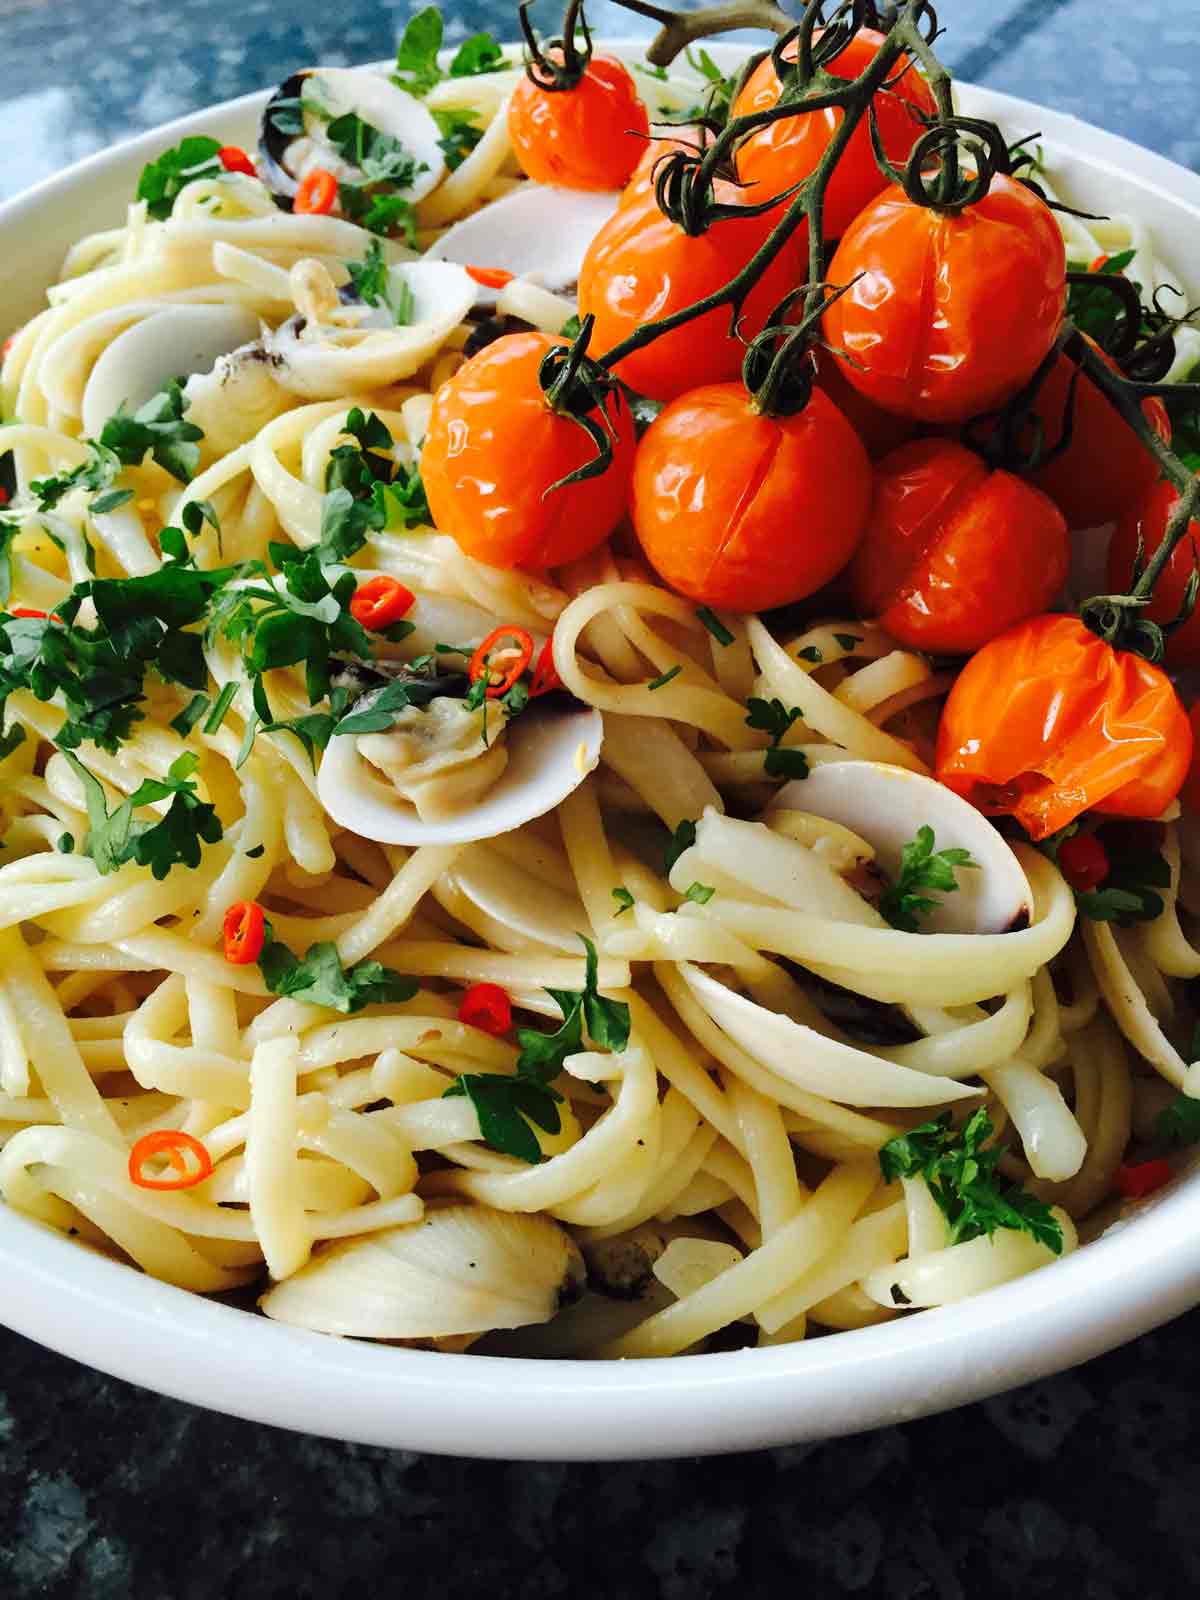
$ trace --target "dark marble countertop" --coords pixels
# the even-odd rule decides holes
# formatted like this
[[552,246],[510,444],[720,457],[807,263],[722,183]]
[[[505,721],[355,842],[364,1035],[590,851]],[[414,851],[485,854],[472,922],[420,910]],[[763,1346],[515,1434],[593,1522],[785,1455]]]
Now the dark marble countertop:
[[[1200,1593],[1200,1471],[1193,1448],[1200,1416],[1199,1312],[1077,1371],[949,1415],[846,1440],[717,1460],[598,1466],[487,1464],[345,1445],[228,1420],[107,1379],[0,1330],[0,1595],[85,1600],[335,1600],[392,1585],[410,1600],[458,1600],[488,1592],[509,1600],[547,1600],[567,1594],[612,1600],[867,1595],[892,1600],[1126,1600]],[[312,59],[348,62],[387,55],[408,7],[397,0],[68,0],[0,0],[0,198],[129,133],[272,81]],[[1200,58],[1199,0],[1148,0],[1122,13],[1091,0],[944,0],[945,58],[963,76],[1071,111],[1200,168],[1195,112]],[[509,7],[475,0],[458,11],[452,38],[482,26],[511,32]],[[592,10],[598,31],[646,31],[606,0]]]

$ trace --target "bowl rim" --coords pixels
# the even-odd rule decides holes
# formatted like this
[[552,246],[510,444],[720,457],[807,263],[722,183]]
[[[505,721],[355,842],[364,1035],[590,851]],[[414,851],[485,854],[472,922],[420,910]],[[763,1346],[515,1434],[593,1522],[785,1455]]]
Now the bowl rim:
[[[777,1347],[660,1361],[593,1362],[476,1356],[401,1349],[298,1330],[165,1284],[101,1255],[0,1204],[0,1323],[66,1356],[162,1394],[252,1421],[356,1442],[480,1458],[596,1461],[719,1453],[835,1436],[900,1422],[982,1398],[1094,1357],[1181,1314],[1200,1299],[1200,1179],[1181,1178],[1066,1261],[963,1302],[882,1325]],[[102,151],[0,204],[0,238],[61,211],[51,236],[78,238],[98,224],[86,213],[89,191],[131,176],[166,145],[191,132],[234,133],[256,116],[270,91],[264,89],[173,120]],[[1137,184],[1173,211],[1200,223],[1200,175],[1086,122],[995,91],[957,86],[969,109],[1020,129],[1039,129],[1060,154]],[[710,41],[708,51],[725,69],[744,59],[748,46]],[[602,40],[606,50],[643,58],[646,40]]]

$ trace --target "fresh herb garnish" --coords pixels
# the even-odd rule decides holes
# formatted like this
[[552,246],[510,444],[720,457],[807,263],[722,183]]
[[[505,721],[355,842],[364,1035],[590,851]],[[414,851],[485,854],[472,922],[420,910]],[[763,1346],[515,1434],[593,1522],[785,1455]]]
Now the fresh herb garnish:
[[726,77],[705,49],[701,48],[695,53],[689,48],[686,53],[688,64],[706,80],[707,86],[699,100],[682,111],[672,111],[664,120],[676,124],[692,124],[702,120],[718,132],[728,122],[738,80],[737,73]]
[[734,635],[720,620],[714,611],[710,607],[703,606],[696,609],[696,616],[713,638],[724,648],[734,643]]
[[[130,860],[149,867],[156,880],[165,878],[173,866],[180,864],[194,868],[201,864],[201,843],[217,843],[224,834],[214,806],[199,799],[192,776],[199,763],[199,755],[187,751],[172,763],[164,780],[146,779],[110,815],[101,783],[69,749],[64,754],[83,782],[90,829],[82,847],[103,875],[111,873]],[[168,799],[172,802],[165,814],[154,823],[134,818],[137,808]]]
[[878,909],[892,927],[908,932],[919,932],[921,918],[935,911],[941,903],[932,894],[956,892],[959,887],[955,874],[958,868],[977,869],[979,865],[965,848],[954,847],[934,852],[935,837],[933,828],[925,824],[902,849],[900,872],[896,881],[885,889],[880,899]]
[[362,960],[347,968],[343,966],[334,943],[327,941],[312,944],[303,958],[298,958],[287,946],[276,941],[268,923],[267,936],[258,963],[268,990],[277,996],[294,998],[304,1003],[352,1014],[371,1004],[406,1002],[418,992],[417,980],[385,967],[375,960]]
[[504,70],[507,65],[502,49],[489,32],[482,31],[469,36],[461,45],[450,63],[449,74],[452,78],[484,75]]
[[767,776],[791,779],[802,779],[808,777],[809,769],[807,757],[802,749],[791,747],[783,748],[780,743],[794,723],[802,716],[798,707],[787,708],[777,697],[770,700],[752,697],[747,702],[746,724],[753,729],[768,732],[772,744],[764,754],[764,770]]
[[635,906],[635,899],[631,892],[623,886],[617,886],[611,890],[612,898],[617,902],[618,910],[612,915],[619,916]]
[[863,641],[862,637],[855,634],[836,632],[834,638],[842,649],[849,653],[853,652]]
[[393,456],[394,440],[379,416],[355,408],[348,413],[343,431],[355,441],[332,450],[326,476],[326,491],[322,508],[321,538],[317,549],[325,561],[344,561],[363,547],[370,533],[397,526],[407,528],[431,522],[429,508],[418,469],[400,466]]
[[716,891],[714,887],[705,885],[697,881],[691,884],[686,891],[684,897],[686,901],[702,905],[706,905],[713,897]]
[[387,308],[395,325],[404,327],[412,322],[414,311],[414,295],[405,279],[395,280],[379,239],[373,238],[369,243],[364,260],[346,264],[351,280],[361,300],[371,307],[382,306]]
[[157,159],[144,167],[137,186],[136,199],[146,202],[149,216],[157,220],[164,220],[171,215],[175,201],[185,185],[199,178],[222,178],[225,171],[219,159],[221,144],[208,136],[193,136],[184,139],[179,145],[162,153]]
[[[1108,337],[1124,316],[1122,302],[1116,294],[1093,284],[1075,283],[1070,285],[1067,315],[1079,330],[1104,346]],[[1122,274],[1135,258],[1136,249],[1129,249],[1110,256],[1094,268],[1091,263],[1073,264],[1072,270],[1094,271],[1105,276]]]
[[560,330],[562,337],[572,341],[576,339],[581,331],[581,321],[578,314],[574,314],[565,321]]
[[1155,1124],[1155,1132],[1159,1143],[1168,1148],[1177,1148],[1200,1143],[1200,1099],[1181,1093],[1174,1101],[1158,1114]]
[[209,696],[203,693],[196,693],[182,711],[170,721],[170,725],[185,739],[196,725],[205,715],[211,704]]
[[438,143],[450,171],[455,171],[477,146],[483,136],[483,130],[477,127],[471,119],[460,111],[435,111],[433,115],[441,133]]
[[676,664],[650,682],[647,686],[650,691],[655,691],[667,685],[682,672],[682,664]]
[[363,734],[386,731],[393,727],[402,713],[412,707],[423,709],[443,692],[436,677],[431,677],[426,681],[412,680],[404,682],[396,681],[385,686],[363,710],[349,712],[336,723],[333,732],[339,736],[347,734]]
[[674,865],[681,855],[696,843],[696,822],[689,820],[684,820],[679,823],[673,832],[664,853],[664,876],[669,876]]
[[1151,851],[1128,851],[1110,855],[1109,872],[1102,885],[1096,889],[1074,893],[1079,914],[1097,921],[1134,922],[1155,920],[1164,910],[1164,900],[1157,890],[1170,888],[1171,872],[1166,859],[1159,853]]
[[810,770],[807,756],[801,748],[774,746],[764,753],[764,771],[768,777],[799,780],[807,778]]
[[172,380],[165,389],[151,398],[131,416],[120,410],[105,423],[99,443],[101,449],[111,450],[121,464],[128,466],[141,465],[147,454],[180,482],[189,483],[201,460],[197,443],[205,436],[199,427],[184,420],[189,403],[180,381]]
[[442,14],[437,7],[429,6],[416,13],[407,23],[398,48],[393,81],[413,95],[424,96],[446,76],[461,77],[486,74],[501,70],[507,65],[502,50],[489,33],[481,32],[472,35],[462,43],[450,64],[448,74],[441,71],[437,59],[443,43],[444,29]]
[[398,190],[408,188],[426,167],[396,138],[379,130],[352,111],[330,120],[325,131],[329,142],[346,163],[362,173],[367,185],[387,184]]
[[798,659],[811,664],[821,664],[823,660],[822,652],[815,646],[809,646],[797,651]]
[[950,1245],[990,1234],[1001,1228],[1027,1232],[1057,1255],[1063,1248],[1062,1229],[1048,1205],[1017,1186],[998,1177],[995,1170],[1005,1151],[1001,1146],[984,1147],[994,1130],[986,1111],[982,1108],[973,1113],[961,1130],[955,1130],[950,1112],[887,1142],[878,1153],[883,1180],[890,1183],[900,1178],[922,1178],[947,1221]]

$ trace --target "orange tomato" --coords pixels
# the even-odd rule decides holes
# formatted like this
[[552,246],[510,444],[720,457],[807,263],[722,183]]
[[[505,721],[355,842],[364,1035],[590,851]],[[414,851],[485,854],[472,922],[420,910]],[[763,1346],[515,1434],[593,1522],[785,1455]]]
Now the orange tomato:
[[508,129],[516,157],[526,175],[537,182],[584,190],[615,190],[622,187],[641,158],[649,128],[648,115],[630,72],[617,60],[607,56],[593,56],[573,88],[549,91],[524,74],[509,102]]
[[872,459],[877,460],[910,440],[916,432],[916,424],[910,419],[900,417],[877,406],[852,386],[844,372],[845,363],[832,353],[818,347],[816,351],[816,383],[826,393],[855,429]]
[[[1076,384],[1072,437],[1067,450],[1033,474],[1031,480],[1057,503],[1072,528],[1090,528],[1119,519],[1142,503],[1158,478],[1157,462],[1099,388],[1082,374]],[[1033,410],[1042,422],[1047,442],[1052,445],[1062,434],[1071,380],[1078,369],[1066,355],[1060,355],[1040,388]],[[1143,415],[1162,439],[1169,443],[1172,429],[1163,400],[1151,395],[1142,402]]]
[[596,448],[580,425],[552,411],[537,378],[545,353],[565,341],[539,332],[505,335],[471,358],[435,393],[428,434],[422,451],[421,473],[434,522],[470,556],[494,567],[539,570],[569,561],[595,548],[608,536],[626,508],[634,448],[634,430],[628,407],[618,394],[607,398],[604,415],[615,437],[612,461],[602,475],[547,492],[548,487],[594,458]]
[[[761,246],[771,228],[768,219],[754,217],[721,219],[700,236],[690,237],[659,211],[651,184],[627,200],[598,232],[585,255],[579,278],[579,313],[596,317],[590,351],[597,356],[605,354],[644,324],[670,315],[723,288]],[[738,376],[745,351],[742,343],[730,332],[731,311],[726,306],[708,312],[622,359],[616,374],[634,390],[660,400],[670,400],[692,388]],[[743,310],[741,334],[748,339],[762,330],[773,309],[800,280],[794,239],[786,245],[749,294]],[[721,200],[737,204],[741,191],[720,182],[717,187]]]
[[866,207],[844,236],[830,266],[830,281],[851,287],[824,314],[825,338],[860,365],[846,364],[845,375],[852,386],[884,409],[929,422],[960,422],[1000,404],[1028,380],[1052,346],[1065,306],[1065,247],[1057,224],[1047,205],[1016,181],[998,174],[985,198],[957,214],[943,214],[915,204],[893,186]]
[[[740,181],[753,187],[747,199],[756,204],[811,175],[845,116],[841,109],[829,108],[775,121],[749,134],[735,157]],[[888,183],[875,160],[868,121],[865,117],[854,130],[826,191],[823,228],[825,238],[839,238],[866,204]],[[934,114],[937,105],[927,81],[912,68],[891,88],[876,92],[873,107],[885,153],[898,166],[903,168],[924,129],[919,113]],[[736,117],[773,108],[780,99],[781,84],[769,54],[753,71],[735,99],[731,114]],[[826,68],[834,75],[848,79],[862,75],[876,55],[885,37],[874,29],[862,28]],[[798,47],[795,41],[784,51],[789,60],[796,60]]]
[[1186,808],[1195,813],[1200,814],[1200,699],[1193,704],[1189,716],[1189,724],[1193,737],[1193,748],[1196,756],[1190,767],[1180,795],[1181,802]]
[[1073,615],[1045,614],[1026,620],[989,643],[969,660],[954,684],[943,711],[937,744],[936,777],[988,815],[1013,815],[1034,840],[1048,837],[1088,810],[1143,819],[1157,818],[1179,791],[1188,772],[1193,746],[1191,726],[1166,673],[1134,653],[1112,648]]
[[1068,530],[1061,513],[1047,496],[1007,471],[993,471],[976,453],[950,440],[932,438],[904,445],[877,464],[873,505],[867,531],[850,567],[851,592],[860,615],[876,618],[897,641],[917,650],[953,654],[973,652],[1015,623],[1046,609],[1066,581],[1070,557]]
[[748,613],[796,601],[821,588],[849,559],[865,526],[871,495],[871,469],[864,448],[848,422],[820,390],[814,390],[808,405],[794,416],[774,417],[758,413],[740,382],[701,387],[673,401],[652,424],[638,446],[633,479],[633,520],[645,557],[669,586],[699,603]]
[[621,194],[619,203],[621,207],[654,192],[657,167],[662,158],[677,149],[691,153],[710,144],[713,137],[710,131],[698,125],[688,125],[672,136],[653,136],[643,147],[642,153]]
[[[1133,570],[1140,539],[1147,562],[1158,550],[1179,497],[1178,491],[1167,480],[1160,480],[1152,486],[1143,501],[1119,521],[1108,554],[1107,585],[1110,593],[1128,592],[1133,580]],[[1156,583],[1151,601],[1139,614],[1160,623],[1172,621],[1179,612],[1194,563],[1200,563],[1200,520],[1193,519],[1186,533],[1177,544]],[[1167,635],[1165,655],[1168,662],[1177,667],[1200,665],[1200,607],[1179,629]]]

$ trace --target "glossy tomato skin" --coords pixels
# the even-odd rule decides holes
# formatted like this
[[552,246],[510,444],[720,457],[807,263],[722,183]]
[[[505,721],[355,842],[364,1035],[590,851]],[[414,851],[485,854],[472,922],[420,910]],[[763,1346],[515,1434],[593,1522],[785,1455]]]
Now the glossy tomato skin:
[[594,55],[576,85],[570,89],[546,91],[524,75],[509,101],[508,130],[518,162],[528,177],[540,183],[585,190],[620,190],[641,158],[649,126],[648,114],[629,71],[615,58]]
[[[1120,519],[1109,549],[1107,575],[1108,592],[1123,593],[1130,589],[1140,538],[1147,561],[1157,552],[1179,498],[1178,491],[1165,479],[1153,484],[1140,505]],[[1178,615],[1194,563],[1200,563],[1200,521],[1193,519],[1186,533],[1175,548],[1155,586],[1151,601],[1141,614],[1157,622],[1170,622]],[[1166,660],[1175,667],[1200,666],[1200,607],[1181,627],[1166,636]]]
[[422,451],[421,472],[435,526],[452,536],[467,555],[494,567],[538,571],[570,561],[598,546],[608,536],[626,509],[634,449],[633,423],[623,398],[610,397],[605,410],[617,438],[613,460],[603,475],[544,494],[545,489],[595,456],[595,447],[582,428],[550,410],[538,382],[538,368],[547,351],[564,341],[539,332],[505,335],[470,359],[435,394],[428,434]]
[[1053,345],[1065,307],[1065,244],[1047,205],[1016,181],[998,174],[985,198],[954,216],[914,205],[900,189],[892,186],[865,208],[844,236],[829,269],[831,282],[852,286],[831,305],[823,320],[827,342],[850,355],[844,374],[857,390],[885,409],[926,422],[960,422],[1000,404],[1028,380]]
[[802,599],[827,583],[850,558],[865,524],[870,503],[871,469],[864,448],[848,422],[818,389],[798,415],[776,418],[757,413],[740,382],[704,386],[674,400],[653,423],[638,445],[633,484],[633,520],[646,559],[669,586],[699,603],[741,612],[758,611]]
[[1165,672],[1131,652],[1115,650],[1088,630],[1075,615],[1045,614],[1022,622],[972,656],[956,680],[944,708],[937,746],[936,777],[989,815],[1013,815],[1034,840],[1046,838],[1088,810],[1141,819],[1157,818],[1179,791],[1188,772],[1193,745],[1189,721]]
[[[754,186],[747,198],[755,204],[794,185],[814,171],[843,118],[843,111],[832,108],[778,120],[750,134],[737,153],[737,174],[743,183]],[[839,238],[867,203],[888,183],[874,159],[868,122],[865,118],[852,134],[827,188],[822,228],[827,239]],[[937,106],[927,81],[911,68],[893,88],[876,93],[874,107],[880,135],[888,157],[902,169],[924,129],[918,113],[934,114]],[[732,116],[772,109],[779,101],[781,86],[769,54],[753,71],[734,102]],[[849,79],[861,75],[878,53],[884,35],[863,27],[827,67],[834,75]],[[785,52],[790,60],[796,60],[797,46],[794,42]]]
[[[600,357],[642,326],[691,305],[724,286],[760,247],[770,229],[766,218],[720,219],[701,235],[691,238],[663,215],[655,201],[651,183],[629,198],[597,233],[584,258],[579,279],[579,312],[596,318],[589,351]],[[745,346],[731,334],[728,307],[710,311],[625,357],[616,374],[634,390],[665,402],[700,385],[734,378],[740,373]],[[747,297],[740,326],[744,339],[761,331],[775,306],[801,281],[793,242],[788,242]]]
[[[1032,481],[1056,502],[1071,528],[1091,528],[1117,520],[1143,503],[1159,476],[1157,462],[1105,396],[1085,375],[1076,383],[1071,442],[1064,452],[1032,475]],[[1061,437],[1072,379],[1078,368],[1061,353],[1038,393],[1034,408],[1043,425],[1045,439],[1052,444]],[[1153,395],[1143,402],[1142,410],[1148,422],[1165,442],[1170,443],[1171,427],[1165,404]]]
[[934,438],[903,445],[877,464],[873,505],[867,531],[850,567],[851,592],[860,615],[876,618],[900,644],[937,654],[965,654],[976,650],[1017,622],[1046,609],[1065,584],[1070,558],[1068,530],[1061,513],[1049,498],[1008,471],[992,471],[978,455],[953,441]]

